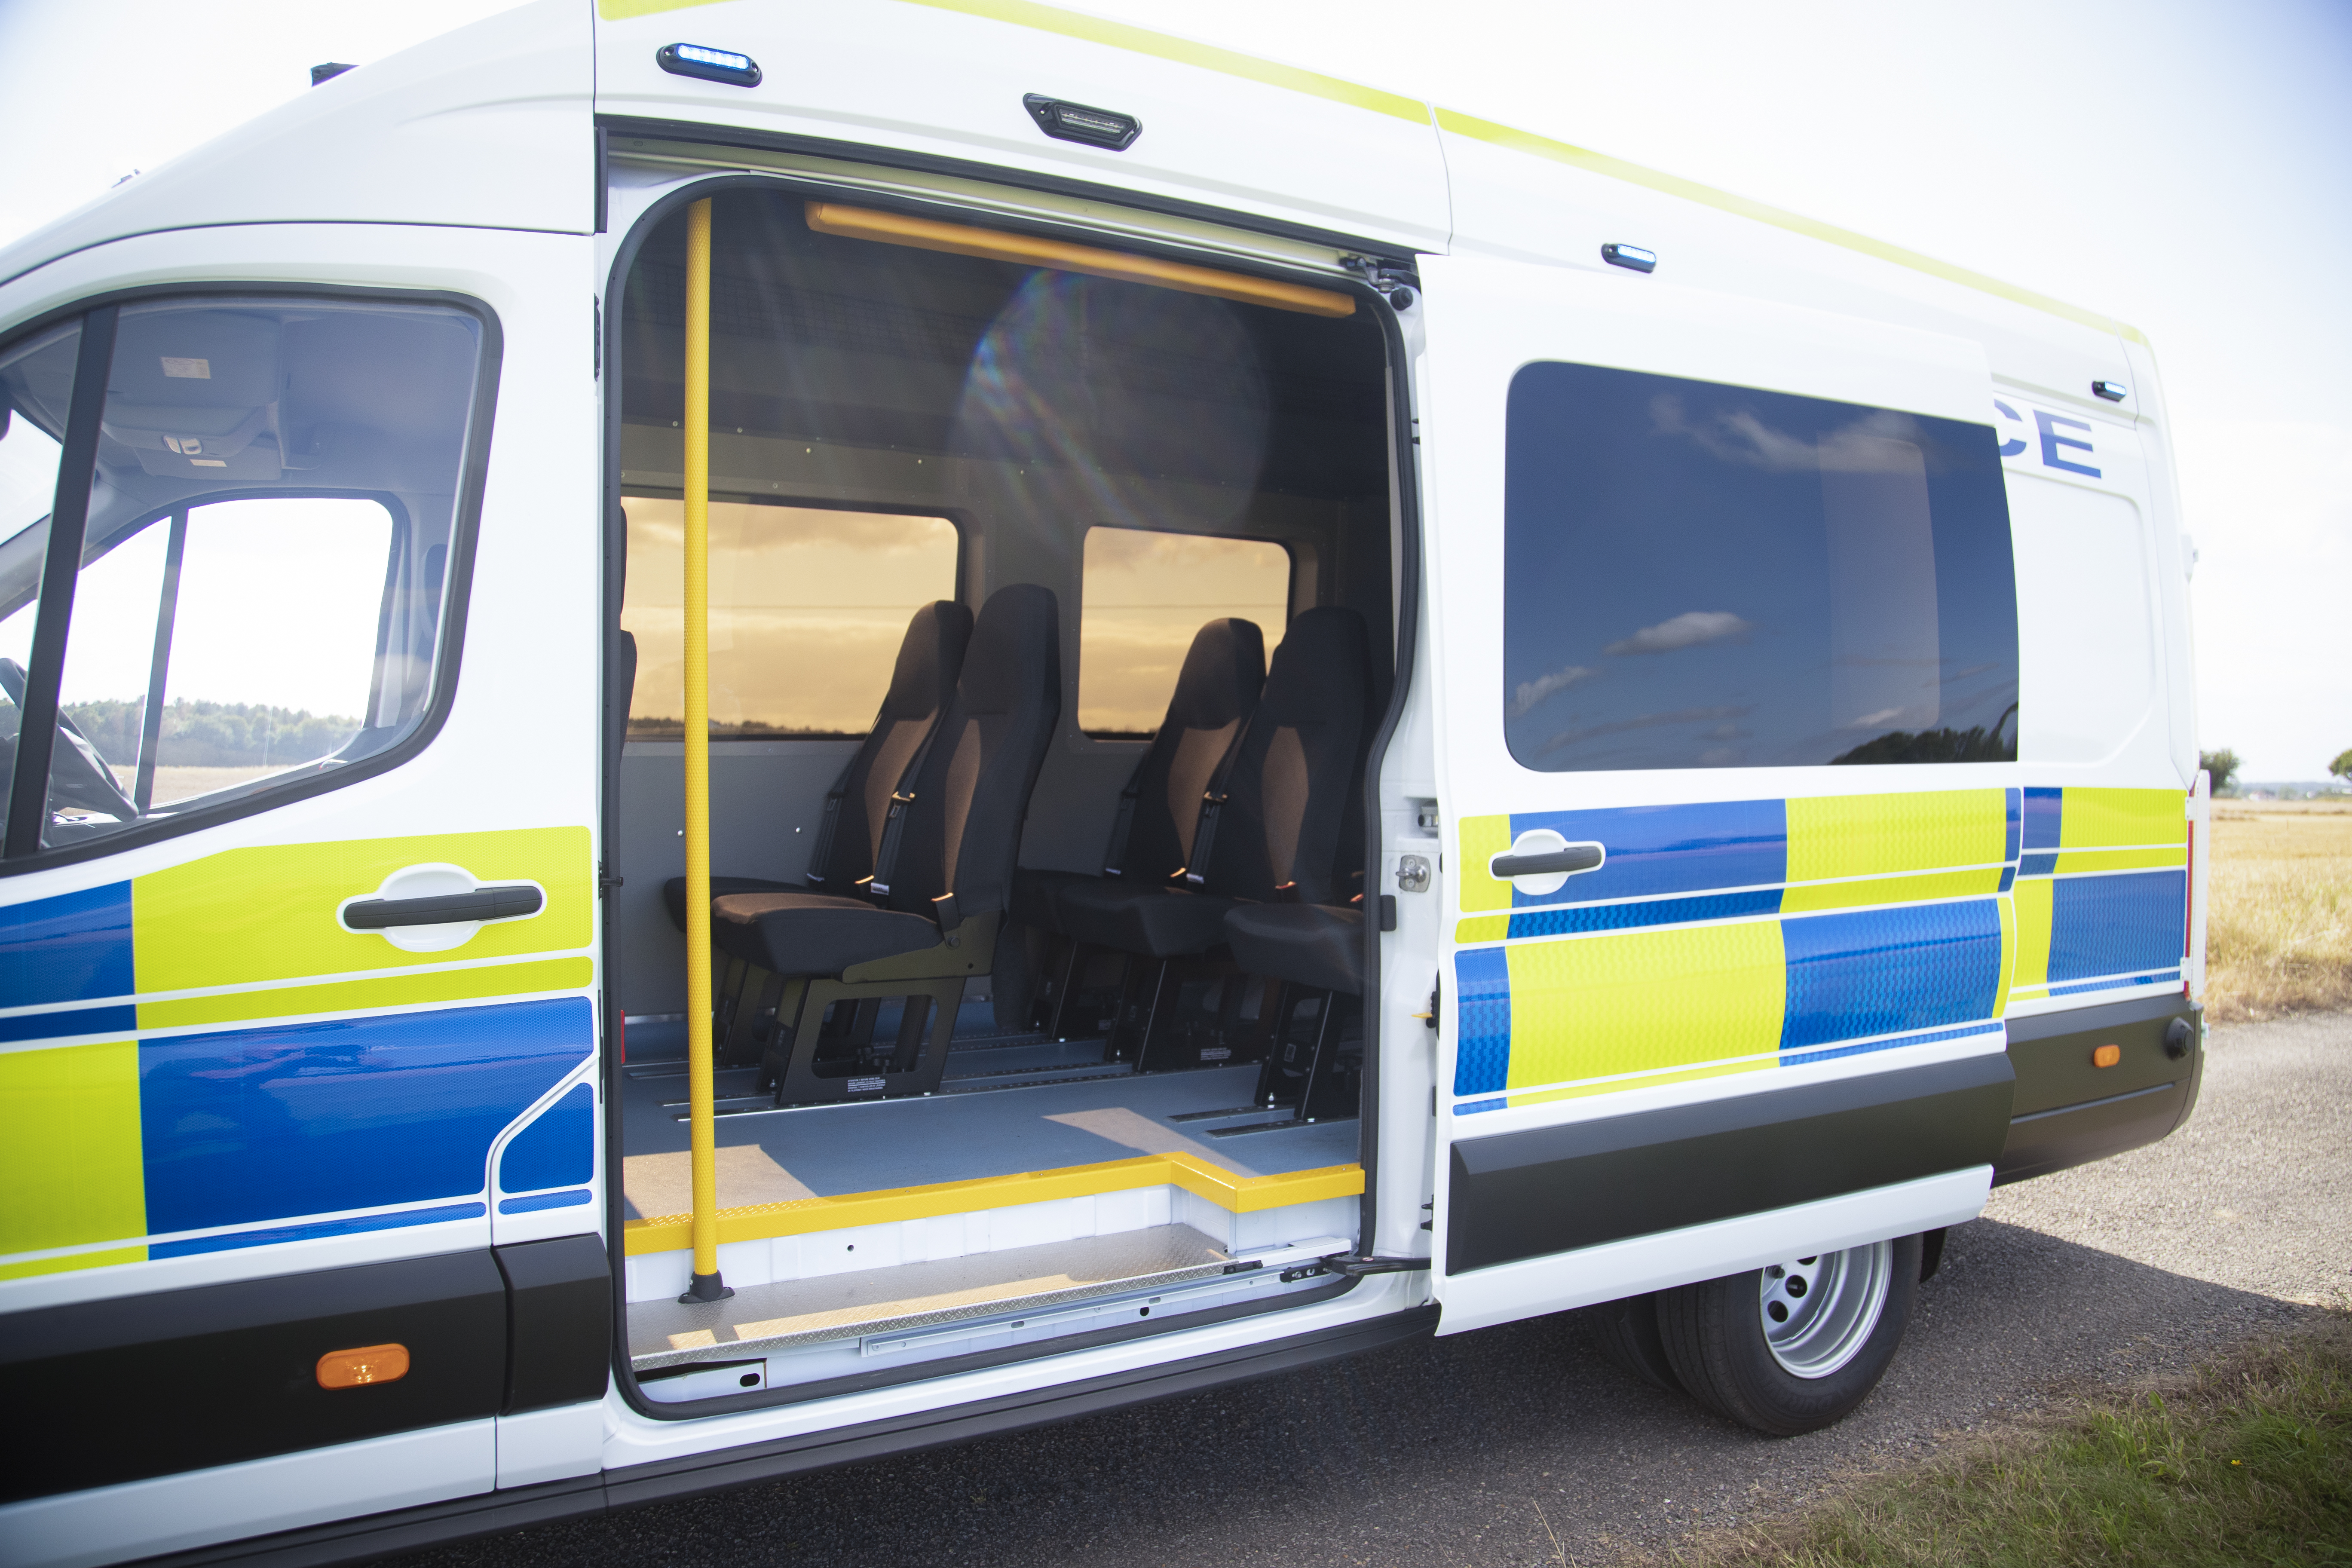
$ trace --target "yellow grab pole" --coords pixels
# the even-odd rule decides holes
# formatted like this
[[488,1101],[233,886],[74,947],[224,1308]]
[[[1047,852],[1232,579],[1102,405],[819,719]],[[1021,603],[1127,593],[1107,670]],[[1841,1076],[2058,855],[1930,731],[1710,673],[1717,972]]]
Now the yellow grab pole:
[[693,1279],[681,1301],[716,1301],[732,1294],[720,1279],[718,1259],[709,868],[708,562],[709,356],[711,202],[707,198],[693,204],[688,212],[683,430],[684,459],[684,831],[688,982],[687,1007],[692,1200]]

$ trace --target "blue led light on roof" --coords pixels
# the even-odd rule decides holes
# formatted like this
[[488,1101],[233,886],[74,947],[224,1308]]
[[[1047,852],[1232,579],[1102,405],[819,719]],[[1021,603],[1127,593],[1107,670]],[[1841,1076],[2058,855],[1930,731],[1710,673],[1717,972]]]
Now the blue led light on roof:
[[1609,264],[1644,273],[1652,272],[1656,265],[1656,255],[1646,248],[1612,243],[1601,247],[1602,258]]
[[662,47],[656,54],[656,63],[668,73],[747,87],[757,86],[763,78],[760,68],[751,57],[741,53],[696,44],[674,43]]

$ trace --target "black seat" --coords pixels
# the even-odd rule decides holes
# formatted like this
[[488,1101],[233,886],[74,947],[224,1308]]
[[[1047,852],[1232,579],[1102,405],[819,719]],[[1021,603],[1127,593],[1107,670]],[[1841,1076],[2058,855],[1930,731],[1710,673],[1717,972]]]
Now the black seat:
[[[866,900],[812,889],[752,890],[718,894],[712,902],[714,943],[724,952],[776,976],[811,981],[794,999],[779,998],[778,1022],[793,1026],[792,1037],[772,1040],[768,1057],[782,1101],[840,1097],[845,1092],[909,1092],[936,1087],[964,977],[989,970],[1028,800],[1059,714],[1058,608],[1053,593],[1038,584],[1013,584],[992,595],[975,623],[953,696],[914,764],[914,781],[884,815]],[[834,1002],[864,1003],[906,997],[899,1047],[889,1066],[870,1073],[828,1077],[816,1067],[819,1027]],[[923,1053],[920,998],[929,1005],[931,1046]]]
[[1233,758],[1223,788],[1203,801],[1186,868],[1176,886],[1136,886],[1122,879],[1064,884],[1055,889],[1055,905],[1066,929],[1085,931],[1089,941],[1148,957],[1169,958],[1204,952],[1225,942],[1224,915],[1238,903],[1333,903],[1351,896],[1341,889],[1357,848],[1342,831],[1358,775],[1369,682],[1368,650],[1363,618],[1352,609],[1324,605],[1296,616],[1274,654],[1265,689]]
[[1262,629],[1246,619],[1221,618],[1202,625],[1191,643],[1162,722],[1123,790],[1099,874],[1024,870],[1019,875],[1016,910],[1024,920],[1057,934],[1071,934],[1059,914],[1059,896],[1066,888],[1113,881],[1122,886],[1158,889],[1181,874],[1191,858],[1203,795],[1216,781],[1257,703],[1266,678]]
[[[903,637],[889,686],[872,729],[828,794],[803,884],[729,876],[711,877],[711,896],[812,889],[864,901],[861,884],[871,873],[892,795],[902,782],[912,760],[953,695],[974,624],[971,610],[960,603],[939,600],[916,611]],[[669,879],[663,887],[664,904],[679,930],[685,930],[685,879]]]
[[1360,907],[1321,904],[1242,904],[1229,909],[1223,919],[1225,935],[1238,966],[1244,971],[1318,990],[1360,995],[1364,989],[1364,925]]

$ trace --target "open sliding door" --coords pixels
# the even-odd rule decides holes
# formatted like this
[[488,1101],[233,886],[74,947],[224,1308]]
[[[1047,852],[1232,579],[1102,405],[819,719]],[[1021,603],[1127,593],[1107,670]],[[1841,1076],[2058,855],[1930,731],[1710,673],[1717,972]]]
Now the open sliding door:
[[2001,1014],[2016,926],[2010,894],[2019,845],[2017,623],[2009,525],[1984,354],[1973,342],[1676,287],[1656,279],[1441,257],[1423,261],[1429,320],[1424,398],[1446,914],[1435,1201],[1436,1285],[1449,1332],[1955,1223],[1979,1211],[2011,1110]]

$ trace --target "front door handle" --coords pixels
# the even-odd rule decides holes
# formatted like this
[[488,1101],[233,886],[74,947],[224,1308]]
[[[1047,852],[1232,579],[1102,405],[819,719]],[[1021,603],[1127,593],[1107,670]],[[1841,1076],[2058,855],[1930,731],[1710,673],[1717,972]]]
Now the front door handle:
[[1490,863],[1491,876],[1499,880],[1529,876],[1570,874],[1592,869],[1603,863],[1603,850],[1597,843],[1570,844],[1562,847],[1525,853],[1507,852],[1494,856]]
[[412,898],[359,900],[345,905],[341,912],[345,927],[354,931],[382,931],[395,927],[499,921],[535,914],[542,908],[543,896],[539,887],[524,884],[478,887],[470,892]]

